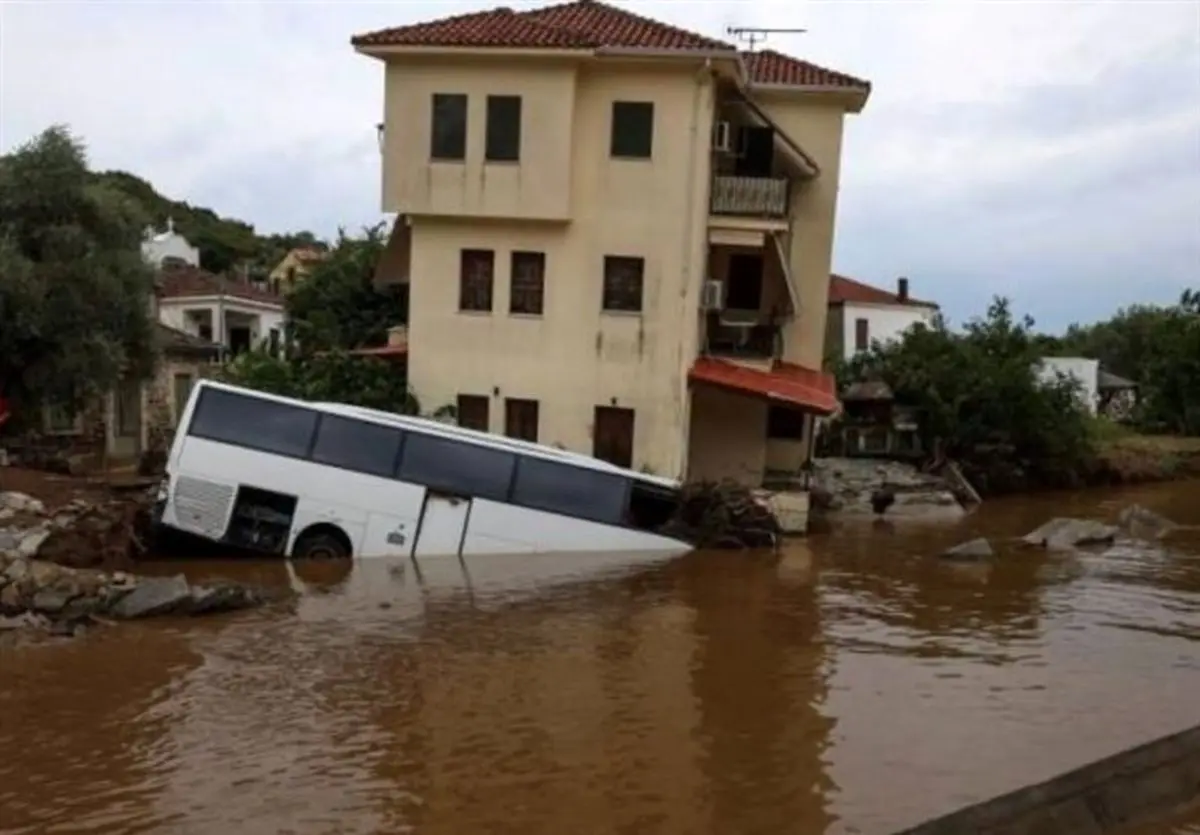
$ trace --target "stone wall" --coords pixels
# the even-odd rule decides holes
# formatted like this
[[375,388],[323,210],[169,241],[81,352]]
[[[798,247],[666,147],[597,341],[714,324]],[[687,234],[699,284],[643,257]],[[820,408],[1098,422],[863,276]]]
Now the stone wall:
[[942,477],[922,472],[912,465],[894,461],[857,458],[820,458],[814,460],[812,480],[813,508],[828,512],[873,513],[872,498],[880,491],[891,493],[895,499],[885,513],[889,516],[960,515],[965,511],[955,495],[952,485]]

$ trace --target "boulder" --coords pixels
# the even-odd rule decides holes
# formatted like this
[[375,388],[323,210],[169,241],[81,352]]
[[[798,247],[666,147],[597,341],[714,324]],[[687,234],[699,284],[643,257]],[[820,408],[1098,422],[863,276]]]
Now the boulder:
[[1128,531],[1131,536],[1141,539],[1160,539],[1180,527],[1178,524],[1155,512],[1141,505],[1135,504],[1123,509],[1118,516],[1118,525]]
[[673,517],[658,531],[662,534],[689,542],[698,548],[710,549],[770,548],[776,545],[781,534],[779,521],[765,502],[759,500],[751,488],[730,481],[689,483],[683,487],[680,502]]
[[989,541],[985,538],[977,538],[960,544],[944,551],[940,556],[948,560],[971,561],[986,559],[994,556],[995,552]]
[[178,612],[186,609],[192,601],[192,590],[183,574],[167,578],[144,578],[130,591],[122,595],[110,609],[109,613],[114,617],[122,619],[134,619]]
[[191,598],[187,606],[187,613],[194,616],[215,614],[246,609],[261,604],[266,599],[262,593],[247,587],[226,583],[209,586],[193,586],[191,590]]
[[15,549],[16,555],[21,558],[30,559],[37,555],[42,545],[50,535],[48,530],[40,529],[36,529],[27,532],[22,536]]
[[26,494],[14,491],[0,492],[0,509],[10,510],[14,513],[22,513],[40,515],[45,513],[45,505],[39,500]]
[[1090,545],[1111,544],[1119,532],[1118,527],[1093,520],[1058,517],[1050,520],[1022,538],[1022,542],[1027,545],[1055,550],[1068,550]]

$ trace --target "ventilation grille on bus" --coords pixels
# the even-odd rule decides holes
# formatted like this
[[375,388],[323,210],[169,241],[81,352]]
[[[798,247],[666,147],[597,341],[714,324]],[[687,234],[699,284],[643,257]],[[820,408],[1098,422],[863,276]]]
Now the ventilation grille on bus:
[[235,493],[232,487],[195,478],[180,476],[177,481],[173,499],[176,519],[181,528],[214,539],[222,537],[225,532],[228,509]]

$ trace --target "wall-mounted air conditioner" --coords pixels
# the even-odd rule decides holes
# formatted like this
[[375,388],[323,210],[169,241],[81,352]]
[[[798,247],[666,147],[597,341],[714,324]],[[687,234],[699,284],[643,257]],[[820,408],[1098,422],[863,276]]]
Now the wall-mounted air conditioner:
[[733,148],[733,130],[730,122],[722,120],[715,123],[713,131],[713,149],[718,152],[725,153],[729,153]]
[[724,307],[724,282],[717,280],[707,280],[703,283],[701,298],[701,308],[705,311],[721,311]]

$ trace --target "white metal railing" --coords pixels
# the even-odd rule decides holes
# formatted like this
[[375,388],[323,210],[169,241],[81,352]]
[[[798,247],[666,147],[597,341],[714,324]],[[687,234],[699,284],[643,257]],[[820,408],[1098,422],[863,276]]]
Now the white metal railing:
[[712,183],[710,211],[714,214],[785,218],[788,210],[788,180],[784,178],[715,175]]

